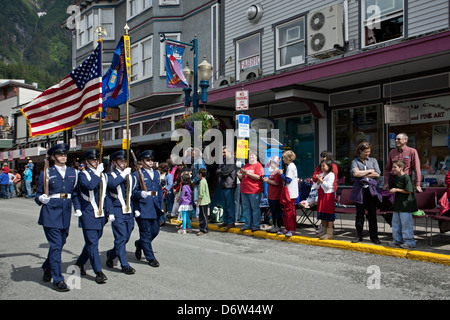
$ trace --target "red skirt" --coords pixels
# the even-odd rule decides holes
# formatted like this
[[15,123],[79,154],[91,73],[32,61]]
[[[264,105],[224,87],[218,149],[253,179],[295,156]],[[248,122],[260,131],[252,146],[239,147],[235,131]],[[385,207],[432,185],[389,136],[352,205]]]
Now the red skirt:
[[335,215],[335,194],[334,192],[330,193],[324,193],[323,189],[320,186],[318,189],[318,197],[317,212],[331,214]]

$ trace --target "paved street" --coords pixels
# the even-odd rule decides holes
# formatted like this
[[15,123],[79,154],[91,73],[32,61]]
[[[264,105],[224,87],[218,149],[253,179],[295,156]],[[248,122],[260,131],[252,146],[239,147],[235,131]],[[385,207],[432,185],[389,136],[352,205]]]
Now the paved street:
[[183,306],[182,300],[203,300],[342,299],[385,299],[389,300],[434,299],[448,299],[450,295],[450,285],[449,266],[438,264],[337,249],[270,240],[233,233],[213,231],[201,238],[192,233],[180,236],[173,225],[164,226],[154,244],[155,254],[161,264],[160,268],[151,268],[142,259],[139,263],[134,256],[134,242],[138,237],[137,226],[127,247],[129,261],[136,270],[134,275],[123,275],[117,265],[113,270],[105,267],[106,251],[112,247],[113,239],[110,224],[106,225],[100,244],[101,259],[108,279],[107,283],[99,285],[94,282],[95,276],[88,262],[86,266],[88,275],[80,279],[68,271],[81,251],[84,242],[76,218],[72,217],[72,224],[62,257],[66,283],[76,287],[67,293],[59,293],[51,289],[51,284],[43,282],[41,266],[47,254],[48,247],[42,228],[37,223],[39,207],[32,200],[18,198],[9,200],[0,200],[0,300],[18,299],[22,300],[37,299],[92,299],[96,300],[137,299],[152,299],[173,300],[173,307]]

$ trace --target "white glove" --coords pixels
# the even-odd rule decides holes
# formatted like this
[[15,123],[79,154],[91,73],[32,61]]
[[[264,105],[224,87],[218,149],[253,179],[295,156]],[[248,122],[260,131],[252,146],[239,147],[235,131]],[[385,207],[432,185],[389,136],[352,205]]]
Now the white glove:
[[124,178],[131,173],[131,168],[127,167],[127,169],[126,167],[120,175]]
[[97,170],[96,168],[98,174],[101,174],[104,170],[104,165],[105,164],[101,163],[97,166]]
[[136,218],[140,216],[140,212],[136,210],[135,211],[135,216]]
[[145,191],[141,191],[141,197],[145,199],[146,198],[147,198],[149,194]]
[[77,209],[78,210],[75,210],[74,216],[77,217],[83,216],[82,215],[82,214],[81,210]]
[[39,201],[43,204],[47,204],[50,200],[49,196],[45,194],[41,194],[43,195],[39,196]]
[[115,221],[115,216],[112,214],[111,214],[107,217],[110,219],[108,220],[112,222]]

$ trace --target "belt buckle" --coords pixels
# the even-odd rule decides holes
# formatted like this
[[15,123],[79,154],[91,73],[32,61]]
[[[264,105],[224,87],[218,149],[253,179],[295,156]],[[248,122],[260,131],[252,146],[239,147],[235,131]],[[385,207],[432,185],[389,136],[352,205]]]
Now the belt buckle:
[[66,193],[61,193],[60,196],[61,199],[67,199],[68,198],[68,194]]
[[157,194],[157,192],[155,191],[151,191],[150,194],[152,196],[156,196]]

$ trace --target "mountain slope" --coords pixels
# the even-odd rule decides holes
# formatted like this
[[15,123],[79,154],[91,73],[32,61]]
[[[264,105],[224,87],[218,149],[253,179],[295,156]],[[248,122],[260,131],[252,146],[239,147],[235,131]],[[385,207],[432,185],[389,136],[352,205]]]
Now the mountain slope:
[[[45,89],[57,83],[71,71],[71,32],[60,27],[67,18],[66,8],[71,4],[73,0],[2,0],[2,9],[0,13],[0,78],[15,79],[25,79],[27,83],[37,82],[40,89]],[[39,12],[46,12],[41,17],[37,16]]]

